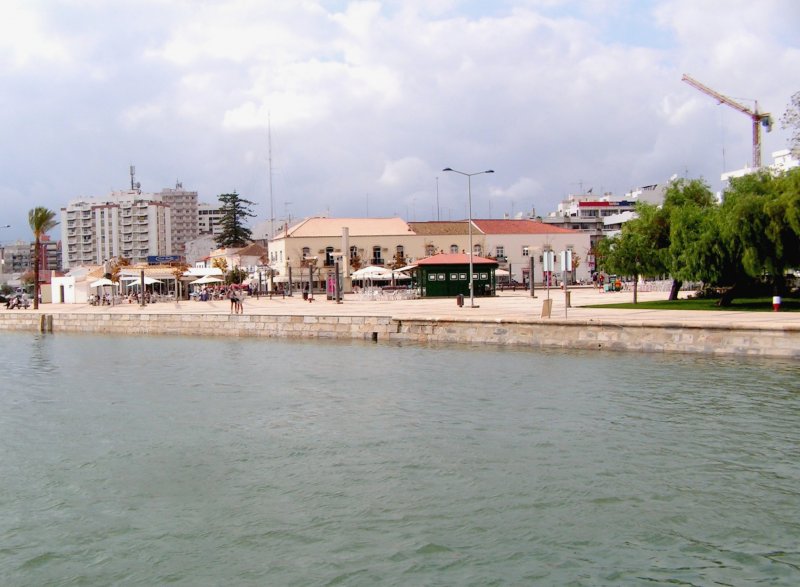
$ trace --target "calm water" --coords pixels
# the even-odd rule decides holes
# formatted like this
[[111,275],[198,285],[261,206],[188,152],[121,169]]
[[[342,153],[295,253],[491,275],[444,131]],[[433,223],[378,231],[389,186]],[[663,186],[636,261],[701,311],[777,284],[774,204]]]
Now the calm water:
[[477,585],[800,585],[800,370],[792,363],[627,354],[532,352],[493,349],[209,339],[0,335],[0,451],[0,583],[4,585]]

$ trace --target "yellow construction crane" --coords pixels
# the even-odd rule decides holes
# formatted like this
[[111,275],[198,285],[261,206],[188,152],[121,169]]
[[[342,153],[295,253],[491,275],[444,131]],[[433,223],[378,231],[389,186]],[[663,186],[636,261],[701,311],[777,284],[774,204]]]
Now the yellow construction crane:
[[772,128],[772,116],[768,113],[759,113],[758,108],[758,103],[756,100],[753,110],[713,90],[684,73],[681,80],[702,92],[716,99],[719,103],[723,103],[745,114],[750,117],[752,121],[753,145],[753,168],[758,170],[761,166],[761,142],[760,127],[763,126],[769,133]]

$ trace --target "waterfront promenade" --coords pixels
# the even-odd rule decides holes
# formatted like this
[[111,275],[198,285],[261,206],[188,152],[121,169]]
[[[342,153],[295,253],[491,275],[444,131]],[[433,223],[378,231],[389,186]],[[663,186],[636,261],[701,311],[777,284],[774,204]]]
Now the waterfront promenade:
[[[540,317],[543,302],[547,297],[546,290],[536,290],[536,297],[532,298],[529,293],[521,290],[501,292],[494,298],[475,298],[476,309],[469,307],[469,298],[464,298],[464,307],[458,307],[454,298],[434,298],[407,300],[361,300],[354,294],[348,294],[340,305],[317,294],[312,302],[304,301],[298,291],[291,297],[275,296],[271,299],[267,296],[245,298],[244,314],[272,316],[377,316],[398,319],[421,319],[465,321],[480,320],[547,321]],[[794,327],[800,329],[800,313],[725,311],[707,311],[589,308],[584,306],[632,302],[632,292],[602,292],[590,287],[570,288],[571,306],[565,314],[563,289],[550,289],[549,296],[553,301],[550,320],[591,321],[637,325],[713,325],[717,326],[775,328]],[[143,306],[125,303],[113,306],[93,306],[89,304],[41,304],[39,313],[67,313],[202,314],[217,315],[230,314],[230,302],[226,300],[202,302],[198,301],[160,302]],[[639,292],[639,301],[665,300],[669,292]]]
[[[682,352],[710,354],[800,357],[800,313],[589,308],[585,305],[632,301],[632,292],[602,292],[590,287],[570,289],[571,306],[565,313],[563,290],[550,289],[553,305],[550,319],[540,317],[547,292],[539,289],[533,299],[527,291],[503,292],[493,298],[475,298],[476,308],[469,307],[468,297],[460,308],[453,298],[398,300],[367,300],[348,294],[340,305],[319,295],[311,302],[303,301],[302,296],[246,298],[243,315],[231,315],[229,300],[160,302],[143,306],[125,303],[114,306],[93,306],[89,304],[42,304],[39,310],[0,310],[0,330],[45,330],[44,318],[50,320],[52,331],[113,333],[361,339],[425,342],[485,343],[502,345],[658,352]],[[640,292],[640,301],[666,299],[668,292]]]

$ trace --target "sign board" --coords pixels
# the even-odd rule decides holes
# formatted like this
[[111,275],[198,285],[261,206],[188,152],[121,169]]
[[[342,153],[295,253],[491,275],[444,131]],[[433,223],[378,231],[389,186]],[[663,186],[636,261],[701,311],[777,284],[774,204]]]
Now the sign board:
[[178,255],[167,255],[165,256],[148,256],[147,259],[148,265],[154,265],[179,262],[183,260],[182,256]]
[[562,271],[572,271],[572,250],[564,250],[566,251],[561,251],[560,255],[560,259]]
[[542,261],[542,268],[545,272],[554,270],[555,258],[555,252],[553,251],[547,250],[543,252]]

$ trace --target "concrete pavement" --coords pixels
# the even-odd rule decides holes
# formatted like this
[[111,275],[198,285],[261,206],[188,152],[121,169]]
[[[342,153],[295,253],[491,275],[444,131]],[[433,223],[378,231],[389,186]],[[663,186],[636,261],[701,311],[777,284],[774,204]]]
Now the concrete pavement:
[[[688,326],[723,328],[743,328],[800,330],[800,313],[767,312],[659,310],[628,310],[582,307],[587,305],[628,302],[632,301],[632,292],[601,292],[591,287],[578,287],[570,290],[572,307],[565,312],[564,293],[561,289],[551,289],[548,296],[554,301],[550,319],[540,317],[542,305],[548,294],[545,290],[537,290],[535,298],[530,297],[529,292],[502,292],[493,298],[475,298],[476,307],[470,307],[468,297],[464,301],[464,307],[458,307],[454,298],[438,298],[407,300],[363,300],[352,294],[346,295],[343,303],[339,304],[317,295],[313,302],[307,302],[297,293],[292,297],[251,297],[244,300],[244,314],[287,316],[381,316],[402,320],[417,319],[447,321],[472,321],[559,322],[624,325],[640,325],[673,327]],[[225,300],[207,302],[191,301],[156,303],[143,307],[127,303],[115,306],[92,306],[88,304],[41,304],[39,313],[56,313],[209,314],[230,314],[230,302]],[[669,292],[639,292],[640,301],[666,300]],[[12,312],[30,312],[33,310],[12,310]]]

